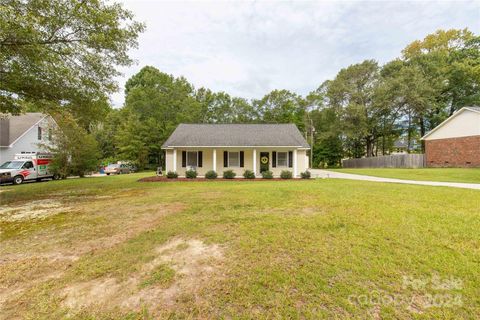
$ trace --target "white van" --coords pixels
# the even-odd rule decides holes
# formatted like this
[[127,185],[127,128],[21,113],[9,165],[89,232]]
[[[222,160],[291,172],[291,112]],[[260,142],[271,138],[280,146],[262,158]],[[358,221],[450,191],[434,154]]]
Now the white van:
[[41,179],[48,178],[56,179],[57,177],[50,169],[50,163],[53,155],[45,153],[26,153],[24,154],[17,154],[14,156],[14,160],[8,161],[4,163],[0,166],[0,183],[6,183],[13,182],[13,184],[20,184],[28,180],[35,180],[40,181]]

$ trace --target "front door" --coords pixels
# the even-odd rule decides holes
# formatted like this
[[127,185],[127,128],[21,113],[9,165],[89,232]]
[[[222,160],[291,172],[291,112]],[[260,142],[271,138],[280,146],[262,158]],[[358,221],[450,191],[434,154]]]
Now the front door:
[[264,172],[269,170],[269,152],[260,152],[260,173]]

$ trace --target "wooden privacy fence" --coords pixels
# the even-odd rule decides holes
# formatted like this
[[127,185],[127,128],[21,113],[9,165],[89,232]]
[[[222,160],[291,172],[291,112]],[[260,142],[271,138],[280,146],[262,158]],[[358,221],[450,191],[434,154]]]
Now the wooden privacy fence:
[[345,168],[418,168],[425,167],[425,158],[424,154],[394,154],[396,155],[391,155],[375,157],[352,159],[348,159],[342,160],[342,167]]

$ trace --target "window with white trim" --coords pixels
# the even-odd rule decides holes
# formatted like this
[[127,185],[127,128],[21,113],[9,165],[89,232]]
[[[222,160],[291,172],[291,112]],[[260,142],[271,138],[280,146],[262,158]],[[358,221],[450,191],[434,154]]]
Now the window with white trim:
[[238,152],[229,152],[228,155],[228,166],[231,167],[239,167],[240,165],[240,153]]
[[196,151],[188,151],[187,154],[187,166],[190,167],[197,167],[198,165],[198,152]]
[[42,129],[39,125],[38,128],[37,136],[38,140],[42,140]]
[[287,167],[288,165],[288,152],[277,152],[277,167]]

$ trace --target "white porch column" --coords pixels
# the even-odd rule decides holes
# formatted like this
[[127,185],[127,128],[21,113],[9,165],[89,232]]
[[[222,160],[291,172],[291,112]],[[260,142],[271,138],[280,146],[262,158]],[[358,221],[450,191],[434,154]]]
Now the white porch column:
[[297,177],[298,172],[297,159],[297,149],[294,149],[293,154],[293,161],[294,173],[294,177]]
[[177,149],[173,149],[173,167],[172,171],[174,172],[177,171]]
[[257,175],[256,166],[257,165],[256,158],[256,149],[253,149],[253,169],[254,175]]
[[213,171],[217,172],[216,171],[216,149],[213,149]]
[[173,170],[171,170],[175,172],[177,167],[177,150],[175,149],[173,149]]

